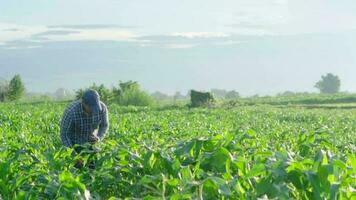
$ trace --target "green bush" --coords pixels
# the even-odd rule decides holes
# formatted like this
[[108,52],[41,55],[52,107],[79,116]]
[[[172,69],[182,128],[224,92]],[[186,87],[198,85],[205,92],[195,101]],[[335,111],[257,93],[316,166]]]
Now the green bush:
[[152,105],[154,101],[152,97],[150,95],[143,91],[138,89],[127,89],[126,91],[121,93],[121,94],[118,98],[118,104],[120,105],[127,106],[131,105],[136,106],[148,106]]
[[114,87],[111,89],[106,88],[103,84],[99,85],[99,86],[95,84],[86,89],[79,89],[76,93],[76,98],[80,100],[84,93],[87,89],[92,89],[97,91],[100,96],[100,98],[103,102],[107,104],[110,103],[116,103],[120,105],[127,106],[131,105],[134,106],[148,106],[152,105],[154,101],[152,97],[147,93],[146,92],[141,90],[139,85],[137,82],[131,81],[127,81],[129,82],[120,82],[118,88]]
[[205,106],[211,104],[214,100],[214,99],[211,93],[207,92],[201,92],[193,90],[190,91],[191,101],[191,105],[189,106],[194,107]]
[[153,97],[144,91],[140,89],[140,85],[135,81],[128,81],[126,82],[120,82],[118,88],[114,87],[112,91],[114,96],[114,102],[120,105],[125,106],[148,106],[152,105],[154,101]]
[[104,102],[104,103],[108,103],[112,101],[113,99],[113,93],[110,89],[106,88],[103,84],[99,85],[93,84],[93,85],[86,89],[80,89],[77,91],[76,92],[76,99],[81,99],[85,91],[89,89],[92,89],[97,91],[100,97],[100,100]]

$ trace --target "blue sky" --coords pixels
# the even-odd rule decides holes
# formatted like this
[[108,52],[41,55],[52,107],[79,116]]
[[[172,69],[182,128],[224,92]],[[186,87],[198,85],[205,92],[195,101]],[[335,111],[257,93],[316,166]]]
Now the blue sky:
[[343,81],[342,90],[356,91],[355,67],[356,39],[356,2],[349,0],[338,1],[326,0],[227,0],[220,1],[206,0],[152,0],[148,1],[130,0],[85,0],[13,0],[0,2],[0,77],[7,79],[18,73],[22,76],[29,91],[41,92],[50,91],[63,87],[70,89],[77,89],[95,82],[113,86],[120,80],[137,80],[147,90],[152,92],[158,90],[169,93],[177,91],[185,92],[192,88],[206,90],[213,88],[235,89],[245,95],[259,94],[273,94],[287,90],[300,91],[315,91],[312,87],[322,74],[331,72],[339,75]]

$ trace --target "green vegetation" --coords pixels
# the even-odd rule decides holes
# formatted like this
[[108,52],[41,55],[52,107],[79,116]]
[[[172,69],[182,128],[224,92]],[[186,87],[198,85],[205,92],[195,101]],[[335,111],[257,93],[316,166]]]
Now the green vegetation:
[[244,105],[256,105],[260,104],[277,105],[309,105],[330,104],[345,104],[356,103],[356,94],[341,93],[335,94],[316,94],[308,93],[304,94],[304,93],[300,94],[296,94],[286,95],[274,96],[256,97],[240,98],[235,100],[235,104]]
[[0,102],[4,102],[6,100],[8,91],[8,85],[7,81],[0,80]]
[[239,97],[240,96],[238,92],[234,90],[229,91],[222,89],[211,89],[211,93],[213,94],[215,98],[226,99],[235,99]]
[[136,106],[148,106],[153,104],[153,99],[150,95],[145,92],[141,90],[139,85],[137,82],[129,81],[127,82],[122,82],[119,84],[119,88],[114,88],[113,91],[116,97],[115,98],[116,102],[120,105],[127,106],[131,105]]
[[23,96],[25,92],[25,87],[20,76],[21,75],[15,75],[8,84],[7,81],[4,81],[0,82],[0,102],[3,102],[8,100],[11,101],[16,101],[20,100]]
[[326,74],[328,75],[322,76],[321,80],[316,83],[315,87],[320,90],[321,93],[332,94],[338,93],[340,90],[341,82],[338,76],[334,75],[330,73]]
[[76,99],[81,99],[85,91],[85,90],[90,89],[96,90],[100,96],[100,100],[106,103],[112,102],[112,101],[114,97],[113,93],[107,88],[102,84],[98,86],[99,85],[94,84],[89,87],[90,88],[84,89],[80,89],[77,91],[76,92]]
[[[140,89],[140,85],[136,82],[132,81],[127,81],[129,82],[121,82],[119,83],[119,87],[114,87],[111,89],[106,88],[103,84],[102,84],[98,86],[94,84],[87,89],[92,89],[96,90],[99,94],[101,99],[104,103],[115,103],[119,105],[126,106],[148,106],[153,105],[154,100],[153,99],[149,94],[144,91]],[[76,92],[76,98],[79,99],[81,98],[83,94],[86,89],[81,89]]]
[[100,152],[96,155],[97,165],[95,171],[84,167],[81,171],[73,167],[75,158],[71,157],[71,150],[62,148],[59,136],[59,121],[67,103],[11,104],[0,104],[0,199],[87,199],[91,197],[95,199],[133,198],[158,199],[291,199],[356,199],[356,146],[356,110],[330,110],[322,109],[284,108],[256,103],[266,101],[259,98],[254,106],[188,109],[184,107],[164,109],[156,109],[148,107],[120,107],[114,104],[109,105],[111,125],[109,133],[103,142],[94,147]]
[[191,90],[190,93],[190,98],[191,102],[190,106],[193,107],[206,106],[212,103],[213,103],[214,99],[212,94],[208,92],[201,92],[193,90]]

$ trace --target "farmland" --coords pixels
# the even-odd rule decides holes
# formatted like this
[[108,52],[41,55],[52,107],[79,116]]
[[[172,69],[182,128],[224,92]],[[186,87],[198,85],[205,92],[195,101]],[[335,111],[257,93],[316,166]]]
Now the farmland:
[[262,105],[191,109],[184,107],[164,109],[110,106],[110,130],[104,141],[96,145],[96,169],[92,170],[87,168],[77,169],[73,166],[75,158],[71,155],[71,150],[62,148],[59,133],[59,122],[66,104],[62,103],[41,103],[37,104],[0,104],[0,199],[105,199],[128,198],[163,199],[258,199],[356,199],[356,109],[310,109],[295,107],[279,107],[271,105]]

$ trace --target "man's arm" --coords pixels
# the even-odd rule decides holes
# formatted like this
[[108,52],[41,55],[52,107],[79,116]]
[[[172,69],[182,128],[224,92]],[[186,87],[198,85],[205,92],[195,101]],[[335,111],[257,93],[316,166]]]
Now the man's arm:
[[99,126],[98,135],[97,135],[100,139],[104,139],[103,138],[107,132],[109,127],[109,123],[108,112],[107,108],[103,103],[102,105],[103,112],[102,115],[102,120]]
[[72,133],[73,129],[72,130],[73,124],[73,118],[71,114],[72,113],[67,110],[64,113],[64,114],[61,121],[60,132],[62,142],[64,146],[68,147],[72,147],[73,145],[69,137],[70,134]]

